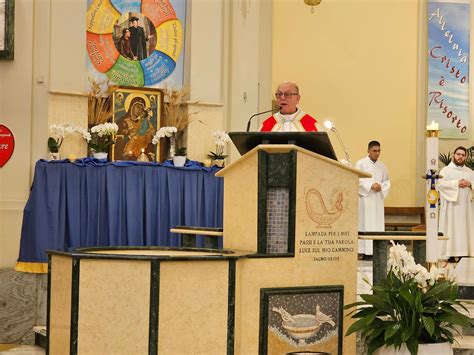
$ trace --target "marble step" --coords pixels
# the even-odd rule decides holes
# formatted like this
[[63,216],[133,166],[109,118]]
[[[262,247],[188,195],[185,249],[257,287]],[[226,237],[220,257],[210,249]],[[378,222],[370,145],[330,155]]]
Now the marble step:
[[472,350],[472,352],[463,352],[462,354],[474,353],[474,335],[466,335],[462,336],[455,336],[455,341],[453,344],[453,349],[466,350]]
[[6,349],[4,349],[1,345],[0,348],[0,355],[45,355],[46,351],[42,348],[37,346],[31,345],[14,345],[16,346]]
[[456,280],[459,286],[459,297],[463,299],[470,300],[474,300],[474,258],[463,257],[459,262],[455,268],[455,274]]
[[34,334],[32,330],[33,326],[39,324],[46,324],[47,284],[47,274],[33,274],[16,271],[10,268],[0,268],[0,343],[9,344],[17,344],[32,345],[34,342]]
[[474,286],[474,258],[464,257],[463,256],[455,268],[455,272],[456,280],[459,285],[468,286]]
[[47,341],[47,333],[46,326],[36,326],[32,328],[35,335],[35,345],[40,347],[44,349],[46,349]]

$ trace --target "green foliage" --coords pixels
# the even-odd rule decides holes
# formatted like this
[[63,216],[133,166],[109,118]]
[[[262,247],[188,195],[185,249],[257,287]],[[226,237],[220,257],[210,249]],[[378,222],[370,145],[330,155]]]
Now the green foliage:
[[175,156],[186,156],[187,154],[187,148],[185,147],[178,147],[175,152]]
[[466,166],[474,170],[474,146],[471,146],[471,147],[467,149],[467,153]]
[[109,152],[110,147],[114,142],[114,137],[111,135],[104,135],[100,137],[96,134],[93,133],[91,139],[89,143],[89,147],[96,152]]
[[451,152],[446,153],[448,154],[440,153],[439,154],[439,161],[445,165],[445,166],[449,165],[449,164],[452,160],[452,156]]
[[415,355],[418,351],[418,345],[422,343],[436,343],[447,342],[454,343],[454,333],[458,332],[455,326],[471,327],[471,321],[468,317],[460,313],[455,307],[466,309],[457,299],[459,289],[455,283],[444,278],[439,278],[430,286],[422,287],[413,275],[409,276],[396,268],[391,267],[386,279],[372,287],[373,294],[360,295],[362,301],[346,305],[344,309],[353,309],[348,313],[355,321],[348,330],[346,336],[361,330],[369,355],[373,353],[376,349],[384,345],[388,346],[392,345],[399,349],[404,342],[411,354]]
[[220,154],[218,153],[220,152],[213,152],[211,150],[207,156],[212,159],[215,160],[225,159],[228,155]]
[[58,153],[62,142],[62,140],[59,141],[51,137],[49,137],[48,140],[48,148],[51,153]]
[[218,143],[216,143],[216,147],[215,152],[211,151],[209,152],[208,157],[214,160],[220,160],[225,159],[228,155],[224,155],[225,146],[230,139],[226,133],[224,132],[217,132],[213,135],[218,139],[220,139]]

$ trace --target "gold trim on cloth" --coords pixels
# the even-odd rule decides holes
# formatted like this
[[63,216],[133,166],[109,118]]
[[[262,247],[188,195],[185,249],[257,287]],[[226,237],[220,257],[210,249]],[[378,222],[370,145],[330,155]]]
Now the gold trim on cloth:
[[[291,122],[291,123],[297,130],[295,131],[306,131],[301,123],[301,119],[306,115],[306,113],[300,109],[298,109],[297,113]],[[282,127],[285,122],[285,118],[283,116],[279,111],[272,116],[275,118],[276,122],[275,126],[272,128],[272,132],[276,132],[280,131]]]
[[17,262],[15,266],[15,270],[21,272],[45,274],[48,272],[48,263],[28,262]]

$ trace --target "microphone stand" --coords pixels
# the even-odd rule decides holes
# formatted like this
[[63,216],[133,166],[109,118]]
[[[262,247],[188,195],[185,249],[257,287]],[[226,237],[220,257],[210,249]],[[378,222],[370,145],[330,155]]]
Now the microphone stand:
[[275,108],[273,109],[257,113],[251,116],[248,121],[246,129],[246,132],[249,132],[251,122],[253,118],[259,115],[271,112],[273,113],[278,111],[281,108]]
[[338,131],[334,125],[331,128],[331,132],[332,130],[335,134],[342,148],[345,155],[345,158],[348,163],[349,166],[352,166],[351,159],[350,157],[347,149],[343,142],[343,141]]

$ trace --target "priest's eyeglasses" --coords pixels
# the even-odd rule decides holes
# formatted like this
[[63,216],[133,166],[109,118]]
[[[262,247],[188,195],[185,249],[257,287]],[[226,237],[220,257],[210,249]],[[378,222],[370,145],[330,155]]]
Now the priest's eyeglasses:
[[283,95],[285,98],[289,98],[294,95],[299,95],[298,93],[284,92],[285,93],[280,92],[276,92],[275,95],[276,98],[281,98]]

